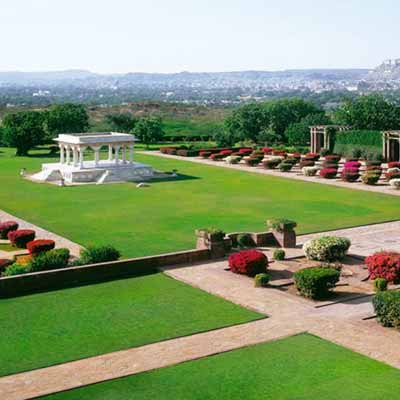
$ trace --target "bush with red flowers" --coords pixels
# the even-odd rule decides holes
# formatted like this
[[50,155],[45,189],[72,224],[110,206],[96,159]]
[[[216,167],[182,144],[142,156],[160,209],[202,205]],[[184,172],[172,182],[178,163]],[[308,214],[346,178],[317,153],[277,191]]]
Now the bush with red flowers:
[[346,169],[345,171],[344,169],[341,175],[342,180],[346,181],[347,182],[355,182],[360,178],[360,174],[358,170],[350,169]]
[[338,169],[339,167],[338,163],[334,162],[324,161],[322,165],[323,168],[328,169]]
[[249,148],[240,148],[239,151],[240,154],[244,156],[246,155],[250,155],[252,153],[253,149]]
[[348,161],[344,163],[344,168],[347,169],[353,168],[358,169],[361,167],[361,163],[357,161]]
[[223,155],[225,157],[231,155],[233,153],[232,150],[231,150],[226,149],[222,150],[219,154]]
[[318,161],[320,159],[320,155],[317,153],[310,153],[312,152],[308,153],[305,156],[306,159],[309,159],[314,161]]
[[209,151],[200,151],[199,154],[200,157],[205,158],[209,158],[211,154],[211,152]]
[[333,168],[324,168],[319,171],[320,176],[323,178],[328,179],[332,179],[336,178],[337,173],[337,169]]
[[8,266],[13,264],[13,261],[8,259],[0,259],[0,275]]
[[209,158],[214,161],[218,161],[222,160],[225,156],[223,154],[219,153],[214,153],[216,154],[211,154]]
[[273,149],[270,147],[264,147],[263,149],[262,147],[262,152],[263,150],[264,154],[269,155],[272,153]]
[[46,239],[37,239],[39,240],[35,240],[28,242],[26,247],[30,254],[33,255],[37,255],[43,252],[45,252],[54,249],[55,245],[55,244],[54,240]]
[[231,271],[235,273],[248,275],[249,276],[254,276],[260,273],[265,273],[268,265],[268,258],[261,252],[254,249],[248,249],[232,254],[229,258],[229,266]]
[[18,230],[12,231],[8,233],[8,240],[14,245],[19,248],[26,248],[27,243],[34,240],[35,236],[35,232],[34,230],[26,229],[22,229]]
[[300,168],[307,167],[311,167],[315,166],[315,161],[313,160],[303,158],[300,162],[299,166]]
[[330,155],[326,155],[325,158],[326,161],[335,162],[339,162],[341,158],[341,156],[336,154],[332,154]]
[[14,221],[6,221],[1,223],[0,224],[0,238],[3,239],[7,239],[9,231],[10,232],[18,229],[18,223]]
[[272,150],[272,155],[276,156],[280,156],[285,157],[287,156],[287,152],[284,150]]
[[388,168],[400,168],[400,162],[389,162],[388,164]]
[[369,277],[373,280],[377,278],[381,278],[385,279],[389,282],[393,282],[396,283],[400,282],[400,254],[395,252],[387,251],[381,251],[369,256],[365,258],[365,264],[367,265],[370,276]]
[[400,171],[389,171],[391,172],[387,172],[386,171],[385,176],[388,181],[392,179],[399,179],[400,177]]

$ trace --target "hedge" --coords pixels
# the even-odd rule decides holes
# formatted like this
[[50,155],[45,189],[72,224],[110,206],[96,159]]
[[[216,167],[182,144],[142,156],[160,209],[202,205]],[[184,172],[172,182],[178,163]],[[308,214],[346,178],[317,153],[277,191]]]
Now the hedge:
[[372,301],[377,318],[378,322],[382,325],[386,327],[394,327],[400,329],[400,291],[382,291],[377,293],[374,297]]
[[313,299],[321,299],[327,297],[331,289],[335,287],[340,278],[340,271],[334,268],[328,267],[313,267],[300,270],[294,273],[294,280],[297,289],[302,296]]

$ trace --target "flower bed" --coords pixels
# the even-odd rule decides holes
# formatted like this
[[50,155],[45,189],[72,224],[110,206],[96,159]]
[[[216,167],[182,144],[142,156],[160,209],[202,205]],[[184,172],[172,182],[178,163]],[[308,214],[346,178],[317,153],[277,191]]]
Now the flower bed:
[[260,273],[265,273],[268,265],[268,260],[266,256],[262,252],[252,249],[248,250],[243,250],[234,254],[230,255],[229,260],[229,266],[231,271],[235,273],[248,275],[249,276],[254,276]]

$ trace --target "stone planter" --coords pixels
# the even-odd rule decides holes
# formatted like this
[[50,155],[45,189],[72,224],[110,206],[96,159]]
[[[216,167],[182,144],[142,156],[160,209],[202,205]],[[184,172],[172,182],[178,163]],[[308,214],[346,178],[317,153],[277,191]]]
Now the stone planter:
[[219,258],[223,257],[230,251],[232,246],[232,242],[230,238],[225,236],[225,233],[221,232],[210,232],[206,229],[196,229],[197,242],[196,249],[209,249],[211,253],[211,258]]
[[286,223],[285,222],[279,223],[274,222],[276,221],[268,220],[267,223],[269,230],[273,235],[276,241],[280,247],[287,248],[296,248],[296,234],[294,228],[298,225],[294,222]]

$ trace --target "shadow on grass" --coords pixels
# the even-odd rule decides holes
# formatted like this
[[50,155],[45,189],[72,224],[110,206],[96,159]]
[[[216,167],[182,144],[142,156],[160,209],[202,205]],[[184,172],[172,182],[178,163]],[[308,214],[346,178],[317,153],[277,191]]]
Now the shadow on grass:
[[201,179],[200,177],[183,174],[178,174],[177,176],[173,176],[172,174],[169,176],[162,177],[156,178],[154,178],[148,181],[150,185],[154,183],[160,183],[178,181],[197,180]]

